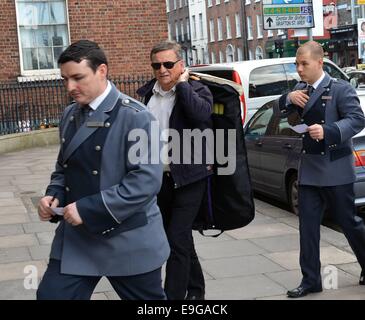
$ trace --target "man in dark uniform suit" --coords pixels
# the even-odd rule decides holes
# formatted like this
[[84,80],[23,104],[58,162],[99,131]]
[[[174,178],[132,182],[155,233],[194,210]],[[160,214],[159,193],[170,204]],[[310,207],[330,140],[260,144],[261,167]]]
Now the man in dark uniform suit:
[[102,276],[106,276],[118,294],[123,299],[166,299],[162,286],[161,267],[169,256],[169,247],[156,197],[162,183],[162,165],[132,161],[129,153],[135,144],[135,139],[128,139],[130,133],[141,129],[146,135],[147,145],[141,153],[141,157],[150,159],[151,151],[151,125],[153,117],[142,104],[119,92],[114,85],[107,80],[108,66],[105,54],[96,43],[84,39],[69,46],[61,55],[58,61],[67,91],[75,101],[65,109],[60,125],[61,147],[53,174],[45,196],[40,200],[38,212],[42,221],[57,220],[51,208],[63,207],[63,216],[58,226],[52,245],[49,264],[40,284],[37,294],[37,299],[90,299],[92,292]]
[[319,247],[321,218],[324,210],[327,206],[342,229],[362,269],[359,284],[364,285],[365,257],[365,227],[363,221],[356,214],[353,184],[356,178],[354,170],[354,160],[352,150],[352,137],[364,128],[365,123],[364,116],[356,92],[349,83],[342,80],[333,79],[323,71],[323,49],[318,43],[311,41],[301,46],[298,50],[296,56],[297,71],[303,82],[298,83],[293,91],[280,97],[278,115],[292,119],[293,114],[298,114],[299,123],[308,125],[307,130],[302,136],[303,140],[303,147],[299,172],[299,216],[300,238],[300,264],[303,277],[300,285],[287,293],[288,297],[295,298],[301,297],[309,293],[322,291],[321,271]]

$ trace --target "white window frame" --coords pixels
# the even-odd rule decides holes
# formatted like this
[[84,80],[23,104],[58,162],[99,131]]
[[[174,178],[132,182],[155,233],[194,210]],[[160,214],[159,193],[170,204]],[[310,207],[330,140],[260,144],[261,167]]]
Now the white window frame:
[[220,0],[216,0],[216,5],[220,5],[221,1],[220,3]]
[[168,24],[168,39],[171,40],[172,40],[172,33],[171,26],[172,28],[170,21]]
[[261,46],[257,46],[255,50],[255,60],[265,59],[264,58],[264,51],[262,47]]
[[202,13],[199,13],[199,31],[200,39],[203,39],[204,36],[203,31],[204,31],[203,28],[204,28],[203,21],[203,17]]
[[214,42],[215,40],[215,32],[214,19],[210,19],[209,21],[210,37],[210,42]]
[[212,7],[212,0],[208,0],[207,2],[207,6],[210,7]]
[[251,4],[251,0],[246,0],[245,3],[245,5],[247,5]]
[[178,43],[179,40],[179,23],[176,19],[175,24],[175,38]]
[[181,42],[184,42],[185,38],[184,33],[184,24],[183,19],[180,19],[180,23],[181,35]]
[[190,27],[190,22],[189,17],[186,17],[186,24],[187,36],[187,40],[191,40]]
[[239,13],[235,13],[235,20],[236,34],[236,38],[240,38],[241,36],[241,18]]
[[237,47],[237,61],[242,61],[244,60],[243,55],[243,51],[241,47]]
[[217,21],[218,37],[217,41],[222,41],[223,39],[223,25],[222,18],[220,17],[218,17]]
[[170,0],[166,0],[166,12],[169,13],[170,11]]
[[285,34],[285,30],[283,29],[278,29],[277,31],[277,35],[281,35]]
[[251,40],[253,39],[252,24],[252,18],[251,16],[247,16],[247,40]]
[[224,61],[224,55],[222,51],[220,49],[219,52],[219,63],[223,63]]
[[[22,46],[21,41],[19,16],[20,15],[17,3],[19,2],[15,0],[16,14],[17,27],[18,43],[20,62],[20,72],[21,76],[18,77],[18,81],[31,80],[38,80],[40,76],[43,79],[61,79],[60,70],[58,67],[52,69],[30,70],[24,70]],[[71,39],[70,30],[69,14],[68,5],[68,0],[64,0],[65,6],[65,15],[67,27],[67,34],[69,43],[64,45],[67,46],[72,43]]]
[[226,15],[226,39],[231,39],[232,37],[231,22],[231,20],[229,15]]
[[[235,52],[234,48],[232,44],[228,44],[226,48],[226,61],[227,63],[234,62],[235,62]],[[230,61],[229,57],[232,56],[232,61]]]
[[256,25],[257,35],[257,39],[259,39],[263,38],[263,28],[262,19],[262,15],[256,15]]
[[196,17],[194,14],[192,17],[192,39],[195,40],[197,39],[196,21]]
[[211,62],[212,64],[216,63],[216,60],[215,53],[213,50],[211,53]]
[[268,31],[267,29],[267,36],[268,38],[273,37],[273,30],[269,29]]

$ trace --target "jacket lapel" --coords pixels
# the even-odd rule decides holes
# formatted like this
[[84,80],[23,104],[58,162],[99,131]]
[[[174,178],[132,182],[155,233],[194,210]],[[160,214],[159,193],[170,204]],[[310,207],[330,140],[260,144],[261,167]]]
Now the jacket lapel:
[[310,97],[307,103],[304,108],[303,112],[302,117],[313,107],[316,102],[322,95],[326,90],[329,85],[331,80],[330,76],[326,73],[325,72],[325,76],[321,83],[318,86],[314,91]]
[[112,83],[112,89],[108,95],[98,107],[94,112],[83,124],[77,131],[66,148],[63,157],[63,162],[66,162],[75,150],[91,135],[100,127],[94,126],[88,128],[88,123],[92,122],[105,123],[109,117],[109,112],[112,111],[115,106],[120,95],[120,93]]

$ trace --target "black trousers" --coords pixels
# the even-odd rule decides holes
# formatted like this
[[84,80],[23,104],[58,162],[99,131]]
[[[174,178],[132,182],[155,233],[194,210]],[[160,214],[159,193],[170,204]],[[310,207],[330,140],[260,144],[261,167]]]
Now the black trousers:
[[[50,259],[48,266],[37,291],[37,300],[89,300],[97,284],[102,276],[85,276],[62,274],[60,272],[60,260]],[[107,277],[113,287],[121,299],[130,300],[167,300],[162,288],[161,271],[161,267],[156,270],[142,274],[130,276]]]
[[157,201],[162,214],[165,229],[171,250],[169,258],[166,265],[165,292],[169,300],[183,300],[188,295],[204,296],[205,292],[205,285],[203,273],[194,246],[192,234],[192,225],[200,207],[206,186],[206,179],[175,189],[173,180],[169,173],[164,173],[162,186],[157,198]]
[[326,187],[299,185],[299,217],[300,239],[300,263],[303,276],[302,285],[307,288],[312,287],[321,288],[321,281],[320,244],[320,226],[324,210],[328,208],[330,214],[341,228],[351,247],[362,269],[365,270],[365,228],[363,220],[356,215],[356,209],[354,201],[354,194],[353,184]]

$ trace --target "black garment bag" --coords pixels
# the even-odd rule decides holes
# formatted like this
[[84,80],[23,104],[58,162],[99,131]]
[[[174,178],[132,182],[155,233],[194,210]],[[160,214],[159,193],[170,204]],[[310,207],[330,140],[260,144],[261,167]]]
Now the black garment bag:
[[214,153],[214,175],[208,177],[207,187],[205,196],[199,212],[193,224],[193,229],[198,231],[205,236],[204,230],[216,230],[214,237],[218,236],[224,231],[243,227],[250,223],[254,218],[255,212],[251,182],[248,166],[246,149],[241,114],[240,94],[242,93],[242,87],[231,81],[203,74],[194,73],[190,75],[195,79],[198,78],[211,90],[213,97],[213,112],[212,116],[214,133],[218,129],[223,129],[224,135],[224,152],[227,157],[228,148],[228,129],[234,129],[235,148],[236,154],[228,161],[235,161],[236,165],[234,172],[228,175],[219,174],[219,168],[223,168],[227,166],[226,164],[220,164],[217,158],[217,148],[222,148],[221,142],[218,146],[217,136],[215,134]]

